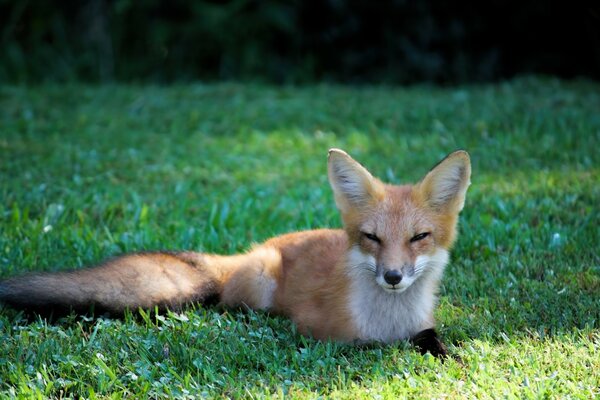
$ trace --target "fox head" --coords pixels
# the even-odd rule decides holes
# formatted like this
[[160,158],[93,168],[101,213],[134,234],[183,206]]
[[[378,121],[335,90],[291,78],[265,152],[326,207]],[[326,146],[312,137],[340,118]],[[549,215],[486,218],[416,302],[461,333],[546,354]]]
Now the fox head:
[[458,215],[463,207],[471,173],[469,153],[462,151],[453,152],[431,169],[420,182],[414,185],[397,186],[384,184],[342,150],[332,148],[329,152],[328,167],[329,180],[350,242],[349,267],[355,271],[364,272],[386,291],[392,293],[403,293],[424,274],[441,273],[448,260],[448,252],[455,240]]

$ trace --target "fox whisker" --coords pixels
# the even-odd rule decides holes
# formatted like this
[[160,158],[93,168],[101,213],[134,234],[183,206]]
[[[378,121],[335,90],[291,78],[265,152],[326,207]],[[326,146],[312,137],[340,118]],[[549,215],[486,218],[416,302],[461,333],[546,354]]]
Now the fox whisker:
[[356,264],[350,267],[353,269],[365,270],[374,274],[376,273],[376,267],[374,264],[367,262],[361,262],[363,263]]
[[426,261],[414,265],[414,273],[416,274],[420,274],[425,268],[429,266],[430,262],[431,261]]

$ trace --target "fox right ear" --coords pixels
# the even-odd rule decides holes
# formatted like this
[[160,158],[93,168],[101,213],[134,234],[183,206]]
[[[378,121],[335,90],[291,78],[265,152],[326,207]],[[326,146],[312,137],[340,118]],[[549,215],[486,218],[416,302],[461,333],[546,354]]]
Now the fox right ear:
[[364,167],[354,160],[345,152],[339,149],[329,149],[328,170],[329,181],[334,193],[336,203],[341,212],[347,212],[353,209],[359,209],[368,206],[384,197],[384,189],[382,183],[372,176]]
[[440,211],[448,211],[456,213],[460,212],[464,205],[466,192],[470,184],[471,168],[469,154],[465,151],[459,150],[450,154],[433,168],[418,185],[419,189],[428,205],[433,208]]

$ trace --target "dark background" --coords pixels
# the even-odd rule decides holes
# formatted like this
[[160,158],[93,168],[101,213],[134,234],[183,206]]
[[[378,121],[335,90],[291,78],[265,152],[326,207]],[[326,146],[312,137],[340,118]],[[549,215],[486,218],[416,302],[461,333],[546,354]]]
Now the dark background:
[[500,80],[523,74],[549,74],[565,78],[584,77],[600,79],[600,1],[585,3],[569,1],[506,1],[394,0],[372,1],[342,0],[305,1],[296,0],[172,1],[144,0],[16,1],[0,0],[0,81],[18,83],[57,81],[126,82],[150,82],[163,83],[196,80],[245,80],[281,83],[304,83],[318,81],[353,83],[401,83],[430,82],[446,84]]

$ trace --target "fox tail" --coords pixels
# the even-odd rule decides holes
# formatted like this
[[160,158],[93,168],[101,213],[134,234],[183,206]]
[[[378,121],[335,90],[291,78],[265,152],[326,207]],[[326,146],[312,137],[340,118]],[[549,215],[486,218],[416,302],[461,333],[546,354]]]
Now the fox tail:
[[0,281],[0,302],[16,309],[35,312],[41,314],[64,314],[72,310],[78,312],[94,311],[121,314],[127,309],[153,308],[177,310],[189,303],[203,303],[213,299],[221,294],[224,280],[231,272],[236,263],[229,261],[232,257],[208,255],[190,252],[177,253],[144,253],[127,255],[113,259],[95,267],[64,272],[31,274],[14,277]]

